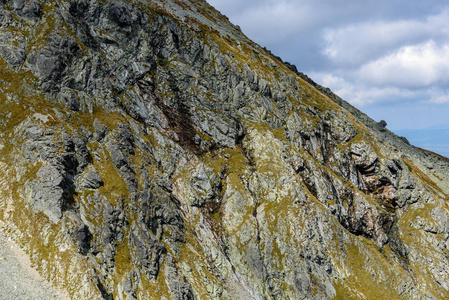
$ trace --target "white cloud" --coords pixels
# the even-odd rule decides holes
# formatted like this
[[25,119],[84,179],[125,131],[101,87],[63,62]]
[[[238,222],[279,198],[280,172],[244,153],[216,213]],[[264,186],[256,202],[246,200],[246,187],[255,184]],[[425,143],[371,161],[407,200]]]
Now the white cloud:
[[387,22],[383,21],[356,23],[334,29],[327,29],[322,37],[327,41],[322,53],[333,63],[334,69],[332,73],[340,79],[322,77],[322,85],[329,85],[339,95],[358,107],[379,103],[396,103],[405,101],[433,103],[434,104],[449,103],[449,93],[444,92],[449,82],[449,9],[443,9],[437,14],[414,19],[404,19]]
[[390,104],[407,101],[419,101],[419,99],[428,99],[431,97],[429,91],[424,89],[422,90],[411,90],[394,86],[376,87],[366,85],[362,82],[355,83],[351,80],[346,80],[343,75],[342,77],[336,75],[324,73],[313,73],[311,77],[324,86],[328,87],[336,94],[350,103],[357,107],[364,107],[376,103]]
[[353,25],[334,30],[327,30],[324,36],[326,42],[326,46],[322,53],[327,56],[330,60],[338,65],[357,65],[379,55],[383,54],[390,49],[396,47],[405,41],[412,39],[426,36],[426,29],[419,22],[413,21],[402,21],[398,22],[390,23],[381,22]]
[[403,45],[413,45],[422,43],[431,39],[439,43],[441,43],[449,41],[449,10],[445,9],[438,14],[429,16],[423,19],[408,19],[402,20],[355,23],[339,28],[327,28],[323,36],[326,45],[322,52],[326,56],[334,63],[341,66],[354,66],[365,63],[370,60],[374,60],[389,53],[396,51]]
[[405,88],[401,88],[394,84],[386,86],[378,87],[373,86],[360,81],[356,82],[345,79],[346,75],[340,76],[335,74],[323,73],[312,73],[311,77],[322,85],[330,88],[333,92],[353,105],[360,108],[366,107],[375,104],[384,106],[385,105],[391,106],[400,103],[405,106],[408,103],[420,103],[423,105],[440,105],[449,103],[449,88],[444,88],[432,86],[413,89]]
[[416,45],[404,46],[400,48],[395,52],[391,54],[370,62],[362,66],[359,73],[362,79],[367,83],[382,86],[392,86],[414,88],[425,87],[437,84],[447,83],[449,71],[449,44],[438,46],[432,40],[428,42]]

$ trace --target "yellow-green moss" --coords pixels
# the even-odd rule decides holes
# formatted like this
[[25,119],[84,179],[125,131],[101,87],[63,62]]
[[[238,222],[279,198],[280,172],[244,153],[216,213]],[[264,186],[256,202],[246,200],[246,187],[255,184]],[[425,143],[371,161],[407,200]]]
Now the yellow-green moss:
[[115,268],[117,275],[118,279],[123,279],[127,273],[128,274],[129,274],[133,266],[131,254],[128,243],[128,239],[126,237],[123,242],[117,244],[116,252],[114,258],[115,264]]

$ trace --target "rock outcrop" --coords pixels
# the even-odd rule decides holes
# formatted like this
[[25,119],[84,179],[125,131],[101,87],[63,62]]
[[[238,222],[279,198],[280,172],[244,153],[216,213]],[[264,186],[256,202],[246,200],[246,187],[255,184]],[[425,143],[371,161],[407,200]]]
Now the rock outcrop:
[[0,216],[7,224],[9,235],[20,242],[44,277],[67,290],[73,299],[353,299],[440,299],[449,298],[449,254],[448,159],[414,147],[303,74],[248,39],[222,15],[202,0],[125,1],[75,0],[36,1],[0,0],[0,149],[1,155]]

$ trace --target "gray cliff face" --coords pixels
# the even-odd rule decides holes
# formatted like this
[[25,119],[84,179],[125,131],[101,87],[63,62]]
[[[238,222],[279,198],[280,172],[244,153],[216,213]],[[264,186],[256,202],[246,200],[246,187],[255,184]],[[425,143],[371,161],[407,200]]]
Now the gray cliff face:
[[66,289],[74,299],[321,299],[346,298],[441,299],[449,297],[449,259],[448,160],[414,148],[339,98],[249,40],[233,25],[204,1],[106,1],[94,0],[22,1],[0,1],[0,98],[0,146],[1,156],[0,217],[7,222],[9,235],[22,243],[43,276]]

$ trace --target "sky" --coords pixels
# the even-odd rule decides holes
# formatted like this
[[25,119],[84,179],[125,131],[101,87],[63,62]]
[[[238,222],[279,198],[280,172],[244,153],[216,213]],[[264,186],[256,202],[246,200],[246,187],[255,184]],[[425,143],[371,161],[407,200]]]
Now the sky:
[[250,39],[267,48],[284,60],[296,65],[298,70],[306,74],[319,84],[331,88],[335,93],[361,110],[377,121],[384,120],[388,123],[387,128],[393,131],[413,129],[435,128],[449,123],[449,1],[438,0],[261,0],[206,0],[213,6],[226,16],[235,24],[240,26],[242,30]]

